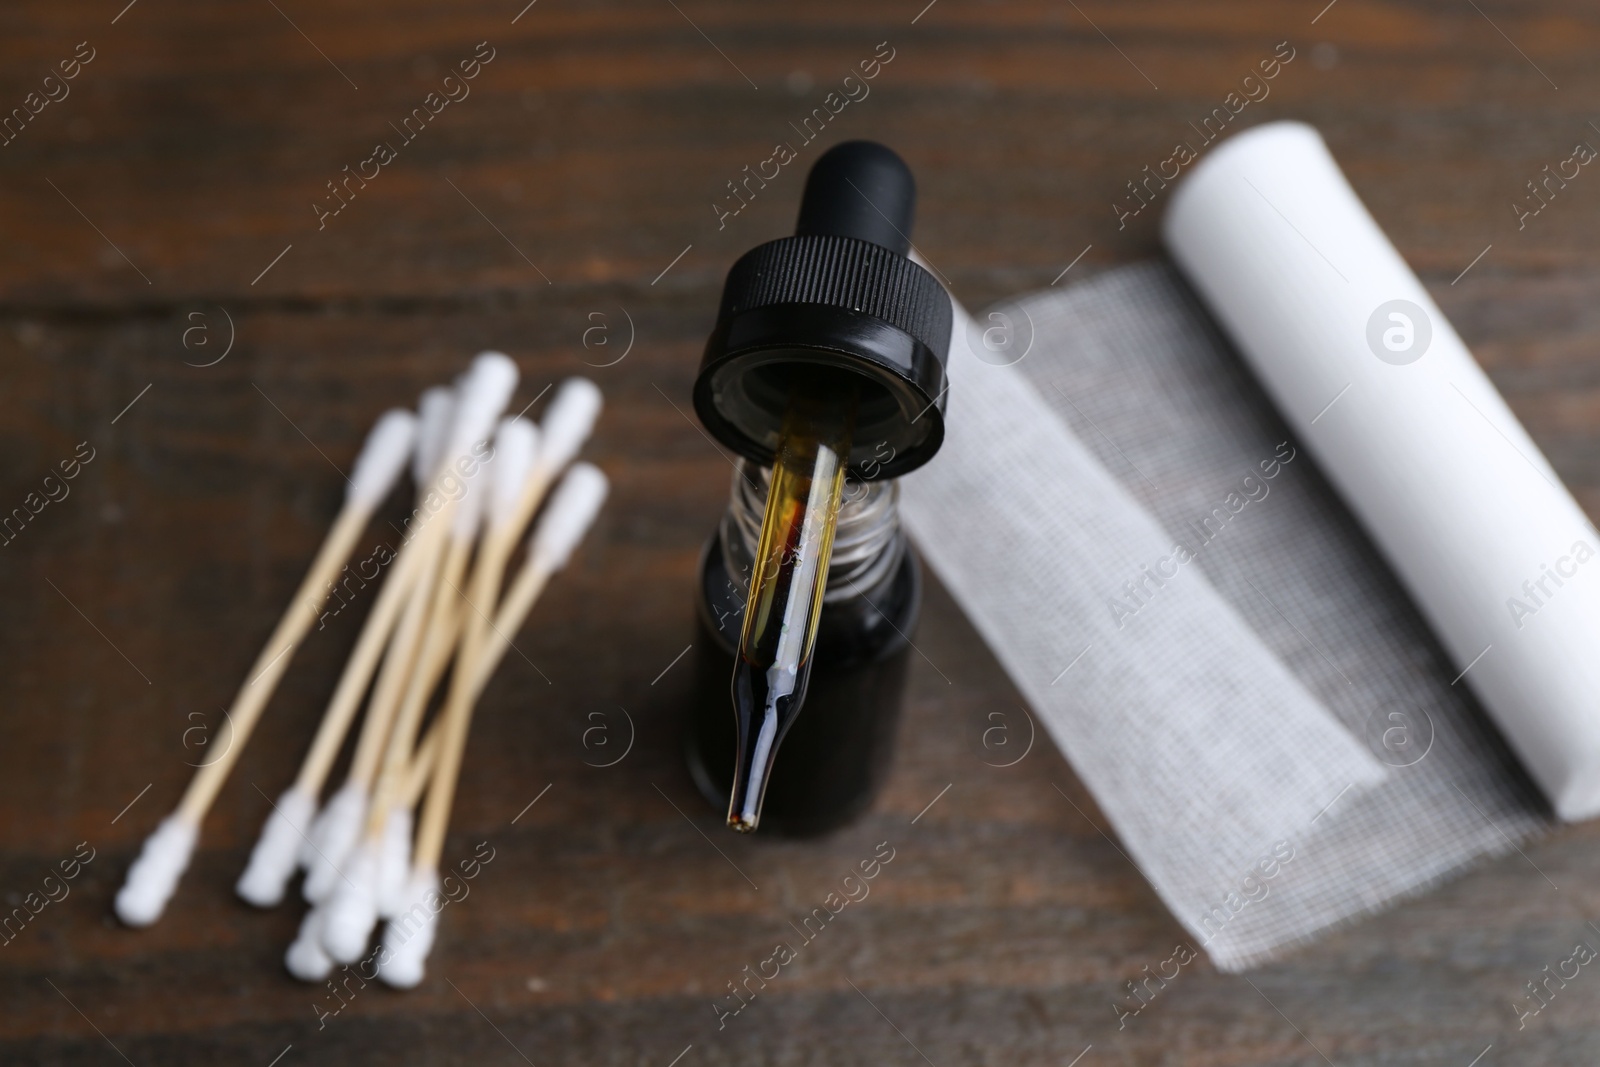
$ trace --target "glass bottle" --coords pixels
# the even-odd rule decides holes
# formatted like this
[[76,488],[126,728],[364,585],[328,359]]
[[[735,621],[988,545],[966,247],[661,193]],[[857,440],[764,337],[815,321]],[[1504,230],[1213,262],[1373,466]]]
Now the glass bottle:
[[[897,518],[898,482],[847,479],[837,521],[804,709],[783,739],[772,770],[763,807],[762,826],[792,837],[819,834],[844,826],[869,808],[889,771],[921,595],[921,566]],[[687,762],[698,789],[717,810],[727,811],[735,761],[735,723],[729,712],[729,691],[770,477],[769,470],[742,459],[734,476],[728,510],[702,553],[696,602],[698,635],[694,645],[692,699],[685,739]]]

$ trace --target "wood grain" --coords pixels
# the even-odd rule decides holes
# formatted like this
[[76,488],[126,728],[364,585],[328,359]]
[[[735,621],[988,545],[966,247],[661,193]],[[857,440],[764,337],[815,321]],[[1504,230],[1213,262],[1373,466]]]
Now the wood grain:
[[[1585,971],[1521,1031],[1510,1003],[1600,917],[1600,830],[1574,826],[1241,979],[1195,964],[1120,1032],[1112,1002],[1184,935],[1117,847],[1071,768],[1047,745],[1005,771],[986,766],[981,730],[1020,699],[947,594],[929,589],[894,779],[862,824],[820,843],[743,840],[719,832],[682,771],[676,727],[688,677],[663,669],[694,637],[689,600],[697,552],[726,499],[728,464],[689,421],[688,391],[725,269],[742,250],[789,229],[805,168],[827,141],[874,136],[903,152],[922,183],[917,244],[970,306],[1048,283],[1088,245],[1072,277],[1158,254],[1153,209],[1119,229],[1110,204],[1282,40],[1297,56],[1237,125],[1297,116],[1320,126],[1354,183],[1591,514],[1600,514],[1599,174],[1586,170],[1520,231],[1509,204],[1580,139],[1599,144],[1600,12],[1579,0],[1464,4],[1231,0],[1213,4],[947,0],[775,7],[716,0],[466,3],[49,4],[26,0],[0,11],[0,107],[18,106],[85,39],[96,56],[0,153],[0,506],[13,507],[84,440],[96,455],[1,555],[0,895],[14,907],[82,840],[97,851],[71,888],[0,949],[0,1060],[10,1063],[385,1063],[802,1064],[1447,1064],[1593,1065],[1600,1050],[1600,980]],[[519,406],[561,376],[591,373],[608,403],[590,451],[615,487],[596,532],[543,601],[483,702],[445,856],[495,849],[467,899],[447,909],[428,981],[411,995],[351,983],[345,1008],[281,970],[299,909],[253,913],[230,892],[268,803],[289,779],[368,605],[343,611],[303,649],[206,827],[201,849],[166,921],[142,933],[119,928],[108,905],[140,840],[179,793],[215,722],[336,511],[348,466],[370,421],[490,346],[510,351],[525,371]],[[720,1031],[712,1003],[881,841],[897,851],[873,887]],[[712,204],[882,41],[896,56],[801,158],[720,230]],[[496,56],[323,230],[311,205],[484,40]],[[603,770],[582,742],[596,712],[623,738],[625,708],[638,733],[627,758]],[[600,313],[615,348],[584,349]]]

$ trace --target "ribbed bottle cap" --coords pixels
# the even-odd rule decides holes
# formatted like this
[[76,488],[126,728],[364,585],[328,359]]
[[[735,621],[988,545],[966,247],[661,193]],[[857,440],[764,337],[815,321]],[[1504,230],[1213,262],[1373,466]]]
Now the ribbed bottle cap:
[[845,142],[820,157],[808,177],[796,235],[760,245],[739,259],[727,276],[717,323],[706,347],[694,393],[695,409],[711,433],[735,452],[763,465],[773,462],[795,375],[823,366],[838,371],[842,386],[854,385],[860,392],[849,462],[853,472],[870,477],[897,477],[925,463],[943,443],[946,370],[952,315],[949,295],[931,274],[907,258],[916,188],[909,167],[887,147],[870,142]]

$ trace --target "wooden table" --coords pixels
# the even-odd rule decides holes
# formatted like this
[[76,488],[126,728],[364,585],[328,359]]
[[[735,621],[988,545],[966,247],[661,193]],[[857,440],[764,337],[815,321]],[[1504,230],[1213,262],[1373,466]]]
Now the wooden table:
[[[1600,830],[1578,825],[1241,978],[1196,965],[1120,1033],[1112,1002],[1184,934],[1108,838],[1096,805],[1049,745],[1005,771],[986,766],[981,730],[1019,697],[946,593],[930,589],[893,782],[866,821],[820,844],[733,838],[692,793],[676,747],[696,555],[726,499],[729,468],[687,414],[689,388],[726,267],[744,249],[788,230],[814,144],[732,217],[726,184],[763,160],[864,59],[893,56],[821,136],[888,140],[913,164],[922,187],[917,243],[971,306],[1073,274],[1157,255],[1155,210],[1119,229],[1111,203],[1282,40],[1296,56],[1238,124],[1298,116],[1319,124],[1362,195],[1592,514],[1600,511],[1599,174],[1586,169],[1520,229],[1510,205],[1581,139],[1600,146],[1600,15],[1582,0],[1375,3],[1370,0],[1133,4],[955,0],[787,5],[665,0],[357,4],[262,0],[217,5],[25,2],[0,12],[0,107],[58,94],[0,147],[0,506],[21,505],[80,444],[94,457],[0,554],[6,744],[0,750],[0,892],[13,908],[84,841],[95,858],[0,951],[0,1058],[9,1063],[830,1064],[1595,1064],[1600,980],[1587,969],[1520,1033],[1512,1003],[1600,912]],[[590,454],[614,479],[612,503],[487,693],[473,737],[446,858],[494,849],[467,899],[447,909],[428,980],[409,995],[349,980],[341,997],[291,981],[280,964],[300,907],[253,913],[230,890],[268,806],[290,776],[368,604],[340,612],[304,648],[207,824],[201,848],[166,920],[146,932],[119,927],[109,904],[140,841],[174,800],[339,504],[347,468],[370,420],[493,345],[524,369],[518,407],[566,374],[591,374],[609,403]],[[722,1030],[712,1005],[856,864],[886,840],[896,856],[870,890]],[[402,121],[446,89],[462,97],[401,133]],[[465,84],[443,79],[476,51],[489,58]],[[327,184],[365,170],[337,200]],[[383,140],[395,158],[363,166]]]

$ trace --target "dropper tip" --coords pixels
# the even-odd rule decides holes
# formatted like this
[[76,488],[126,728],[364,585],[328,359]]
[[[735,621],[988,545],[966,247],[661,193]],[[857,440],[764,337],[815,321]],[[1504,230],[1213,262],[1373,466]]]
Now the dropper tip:
[[730,814],[727,819],[727,826],[734,831],[741,833],[754,833],[757,827],[760,816],[740,814]]

